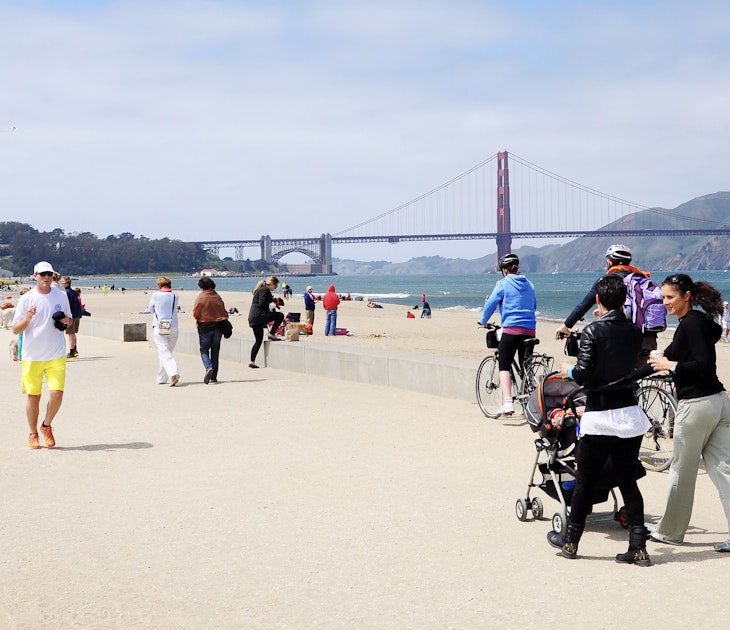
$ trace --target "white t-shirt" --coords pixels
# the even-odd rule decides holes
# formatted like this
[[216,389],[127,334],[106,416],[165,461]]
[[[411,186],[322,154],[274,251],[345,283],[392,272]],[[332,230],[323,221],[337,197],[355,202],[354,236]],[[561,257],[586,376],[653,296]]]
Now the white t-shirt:
[[41,294],[34,288],[20,297],[14,314],[13,324],[25,318],[29,307],[36,306],[36,312],[23,333],[22,360],[35,362],[52,360],[66,355],[66,344],[64,332],[55,328],[52,316],[56,311],[63,311],[66,317],[71,317],[70,305],[65,291],[54,288],[47,294]]

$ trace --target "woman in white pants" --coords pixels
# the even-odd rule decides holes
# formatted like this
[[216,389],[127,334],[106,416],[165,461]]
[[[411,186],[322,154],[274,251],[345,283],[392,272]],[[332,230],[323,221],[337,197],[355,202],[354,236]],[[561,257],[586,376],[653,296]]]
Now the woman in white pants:
[[177,363],[173,355],[173,351],[177,341],[179,332],[178,323],[178,309],[179,303],[177,295],[172,291],[170,278],[162,276],[156,281],[160,290],[152,294],[148,308],[153,315],[153,340],[159,354],[159,367],[157,378],[157,384],[168,384],[174,387],[179,381],[180,377]]

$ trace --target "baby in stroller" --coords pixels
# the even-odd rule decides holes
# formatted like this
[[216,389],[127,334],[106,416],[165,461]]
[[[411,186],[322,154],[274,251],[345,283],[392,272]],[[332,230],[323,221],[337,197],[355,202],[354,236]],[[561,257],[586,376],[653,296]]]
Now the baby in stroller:
[[[552,534],[565,535],[570,514],[577,473],[576,449],[580,438],[580,421],[585,409],[586,392],[574,382],[564,380],[560,373],[552,373],[545,378],[532,393],[524,411],[529,426],[539,437],[535,440],[536,454],[525,498],[518,499],[515,507],[518,520],[526,521],[530,510],[536,520],[542,518],[544,510],[540,497],[530,498],[531,488],[538,488],[560,504],[562,509],[552,516]],[[625,507],[619,507],[615,489],[619,484],[610,457],[605,463],[596,482],[591,490],[590,503],[594,506],[613,499],[613,519],[625,528],[630,527]],[[647,474],[638,458],[633,467],[634,476],[637,480]]]
[[[524,410],[529,427],[540,436],[535,441],[536,455],[525,498],[518,499],[515,510],[519,520],[527,520],[527,513],[530,509],[537,520],[543,516],[543,505],[539,497],[530,498],[531,489],[536,487],[561,504],[562,510],[552,516],[553,530],[561,534],[565,532],[568,521],[577,468],[575,454],[580,432],[580,419],[585,409],[585,391],[574,382],[565,380],[559,373],[552,373],[545,378],[532,393]],[[591,496],[592,506],[607,501],[610,495],[614,501],[613,516],[623,527],[629,526],[624,508],[619,509],[614,489],[617,483],[609,460],[605,466]],[[636,478],[647,474],[637,459]]]

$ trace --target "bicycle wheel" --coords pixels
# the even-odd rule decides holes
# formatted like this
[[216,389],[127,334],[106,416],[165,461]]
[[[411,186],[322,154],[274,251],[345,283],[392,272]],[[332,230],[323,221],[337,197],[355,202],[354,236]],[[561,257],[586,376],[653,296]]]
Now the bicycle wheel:
[[533,355],[532,359],[525,372],[524,380],[515,387],[514,398],[515,402],[520,406],[523,414],[531,394],[551,371],[552,358],[545,355]]
[[476,394],[478,403],[484,415],[491,418],[497,418],[501,414],[497,413],[502,405],[502,396],[499,377],[499,367],[494,355],[485,358],[481,363],[478,369],[476,380]]
[[529,376],[525,383],[524,389],[526,394],[530,395],[544,379],[549,374],[552,372],[552,368],[553,358],[546,355],[534,355],[528,374]]
[[663,471],[670,466],[673,455],[673,435],[674,421],[677,408],[676,400],[665,389],[662,384],[646,383],[640,386],[637,393],[638,404],[644,410],[652,425],[643,438],[639,454],[639,458],[646,469],[653,471]]

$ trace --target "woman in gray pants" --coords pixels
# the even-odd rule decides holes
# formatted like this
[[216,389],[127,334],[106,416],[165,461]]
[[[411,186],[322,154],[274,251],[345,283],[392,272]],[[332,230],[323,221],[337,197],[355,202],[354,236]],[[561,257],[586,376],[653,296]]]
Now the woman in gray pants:
[[[699,463],[702,456],[708,474],[718,490],[730,531],[730,398],[717,376],[715,345],[722,335],[722,328],[716,321],[723,311],[721,295],[711,284],[702,281],[694,282],[688,275],[679,273],[668,276],[662,283],[663,301],[669,313],[680,319],[671,344],[665,349],[663,357],[650,356],[649,363],[654,370],[669,370],[673,375],[679,403],[674,426],[674,452],[668,480],[666,509],[655,530],[651,532],[651,538],[659,542],[681,545],[690,522]],[[730,539],[715,545],[715,551],[730,552]]]

